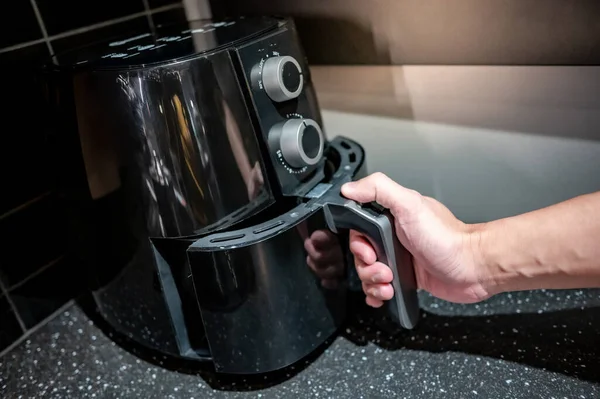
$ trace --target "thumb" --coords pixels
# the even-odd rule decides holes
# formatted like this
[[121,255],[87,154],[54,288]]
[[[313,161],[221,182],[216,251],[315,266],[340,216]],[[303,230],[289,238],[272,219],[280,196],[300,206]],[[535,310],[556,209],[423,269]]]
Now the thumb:
[[377,172],[357,181],[344,184],[341,189],[342,195],[349,199],[353,200],[360,203],[377,202],[382,206],[389,209],[393,212],[396,211],[401,213],[412,210],[422,202],[422,197],[418,192],[404,187],[400,185],[381,172]]

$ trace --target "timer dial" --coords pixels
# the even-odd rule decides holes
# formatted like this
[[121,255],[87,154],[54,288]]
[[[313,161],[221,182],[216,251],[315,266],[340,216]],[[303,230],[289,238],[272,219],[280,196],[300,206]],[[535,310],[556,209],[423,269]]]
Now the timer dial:
[[324,143],[323,134],[319,125],[313,119],[290,119],[283,123],[273,127],[270,133],[270,141],[278,145],[284,159],[292,168],[301,168],[317,164],[321,159],[323,155]]
[[298,97],[302,90],[304,81],[301,67],[294,57],[288,56],[279,56],[268,58],[264,63],[262,69],[262,79],[264,88],[267,94],[273,101],[282,102],[290,100]]

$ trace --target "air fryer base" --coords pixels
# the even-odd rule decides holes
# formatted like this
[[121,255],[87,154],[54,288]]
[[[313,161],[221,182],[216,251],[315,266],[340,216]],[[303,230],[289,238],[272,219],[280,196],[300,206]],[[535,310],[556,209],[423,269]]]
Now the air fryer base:
[[[322,324],[316,323],[314,333],[299,340],[296,348],[281,346],[286,355],[275,361],[270,360],[251,367],[246,362],[255,362],[265,354],[259,352],[245,353],[235,359],[247,359],[241,362],[215,361],[213,353],[227,353],[236,347],[236,342],[253,341],[247,337],[231,334],[221,334],[220,341],[214,338],[217,333],[214,322],[219,318],[234,323],[241,318],[234,312],[248,300],[240,287],[221,297],[207,295],[201,291],[198,283],[203,275],[196,270],[192,274],[185,250],[200,239],[210,240],[217,233],[199,237],[182,239],[152,238],[142,255],[133,256],[127,267],[94,292],[95,300],[104,323],[110,326],[141,352],[150,351],[152,357],[165,364],[171,362],[181,367],[183,363],[193,370],[214,371],[225,374],[260,374],[288,368],[302,361],[337,335],[348,313],[348,291],[362,296],[359,282],[352,264],[352,258],[347,248],[343,248],[345,259],[346,278],[328,308],[314,303],[312,309],[306,301],[303,308],[306,315],[323,313],[329,319]],[[334,166],[330,177],[344,175],[351,179],[365,174],[364,150],[355,142],[341,137],[337,137],[329,143],[328,157]],[[149,286],[142,280],[152,275],[147,272],[148,261],[156,266],[153,284],[155,292],[151,299],[143,301],[147,311],[132,305],[141,301],[135,299],[137,286]],[[309,289],[314,293],[318,292],[320,282],[306,279],[304,288],[296,292],[298,296],[307,294]],[[270,229],[263,229],[252,237],[260,247],[273,238],[268,237]],[[289,318],[287,328],[297,331],[297,324],[302,322],[297,315]],[[306,225],[325,227],[324,221],[313,215]],[[299,202],[308,202],[319,188],[315,188],[306,198],[299,198]],[[307,268],[304,254],[298,267]],[[343,247],[347,244],[347,238],[343,236],[339,238]],[[245,276],[245,284],[252,284],[252,276]],[[281,292],[272,301],[281,301]],[[191,274],[195,275],[195,285]],[[206,337],[212,335],[212,341]],[[278,277],[285,279],[285,274]]]

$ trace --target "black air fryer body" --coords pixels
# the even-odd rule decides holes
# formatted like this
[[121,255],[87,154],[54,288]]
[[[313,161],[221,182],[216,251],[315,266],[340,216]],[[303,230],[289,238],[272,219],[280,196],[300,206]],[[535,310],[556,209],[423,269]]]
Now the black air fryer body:
[[[262,373],[288,366],[313,351],[338,329],[345,318],[350,259],[344,232],[353,227],[373,236],[381,256],[391,263],[411,263],[404,252],[388,238],[394,233],[388,217],[340,198],[339,185],[366,174],[363,149],[356,143],[340,137],[327,141],[306,62],[291,21],[272,18],[239,19],[224,21],[200,21],[109,41],[58,56],[58,62],[48,68],[48,91],[63,153],[71,154],[59,159],[61,185],[73,211],[78,253],[90,276],[89,283],[99,312],[113,328],[145,346],[173,356],[211,363],[221,373]],[[399,301],[415,307],[414,276],[407,266],[398,273]],[[415,310],[395,308],[398,321],[409,328],[415,319]],[[307,245],[317,246],[323,255],[311,260]]]

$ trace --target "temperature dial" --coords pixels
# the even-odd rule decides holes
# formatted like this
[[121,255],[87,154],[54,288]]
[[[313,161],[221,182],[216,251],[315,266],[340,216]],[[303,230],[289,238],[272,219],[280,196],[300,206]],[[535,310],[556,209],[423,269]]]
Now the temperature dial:
[[314,120],[308,119],[290,119],[273,127],[269,135],[269,141],[274,145],[278,145],[284,159],[288,164],[294,168],[300,168],[317,164],[321,159],[323,155],[324,143],[323,133],[320,127]]
[[302,70],[298,62],[292,56],[279,56],[270,58],[263,63],[262,74],[263,85],[267,94],[273,101],[282,102],[290,100],[298,97],[302,90],[304,81],[303,80]]

